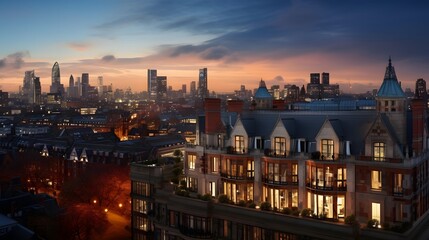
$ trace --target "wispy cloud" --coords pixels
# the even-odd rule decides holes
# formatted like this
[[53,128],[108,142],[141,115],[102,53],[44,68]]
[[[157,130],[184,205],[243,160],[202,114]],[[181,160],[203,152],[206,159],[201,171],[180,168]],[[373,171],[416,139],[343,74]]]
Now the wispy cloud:
[[67,44],[68,47],[73,50],[81,52],[87,51],[89,49],[93,46],[91,43],[85,42],[71,42]]

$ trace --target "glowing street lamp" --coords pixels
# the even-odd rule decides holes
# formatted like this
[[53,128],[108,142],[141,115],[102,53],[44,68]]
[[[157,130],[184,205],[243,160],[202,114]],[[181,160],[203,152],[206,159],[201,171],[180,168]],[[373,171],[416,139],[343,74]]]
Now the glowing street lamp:
[[118,206],[121,208],[122,208],[123,204],[122,206],[122,202],[121,204],[120,202]]
[[104,210],[107,214],[108,210],[106,207]]
[[97,202],[97,200],[93,200],[93,203],[96,204]]

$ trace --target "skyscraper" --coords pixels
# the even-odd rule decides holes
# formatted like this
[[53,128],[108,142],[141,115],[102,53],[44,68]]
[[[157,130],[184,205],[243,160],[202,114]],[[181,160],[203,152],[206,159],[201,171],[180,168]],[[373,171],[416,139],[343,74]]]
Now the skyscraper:
[[207,68],[204,68],[199,70],[199,74],[198,91],[198,98],[203,101],[204,101],[205,97],[206,99],[209,95],[208,91],[207,74]]
[[147,82],[147,89],[149,96],[149,98],[154,99],[157,97],[157,70],[155,69],[148,69]]
[[89,84],[89,74],[87,73],[82,73],[81,83],[82,87],[82,97],[86,98],[87,96],[88,98]]
[[157,76],[156,88],[157,96],[157,101],[159,101],[164,97],[166,97],[167,93],[167,77],[165,76]]
[[322,75],[322,84],[325,85],[329,85],[329,80],[330,76],[329,78],[329,73],[323,72]]
[[320,84],[320,73],[311,73],[310,76],[310,84]]
[[[36,100],[37,98],[40,99],[40,95],[41,89],[40,84],[40,80],[39,78],[35,76],[35,74],[34,70],[30,70],[32,71],[27,71],[25,72],[25,76],[23,81],[22,94],[22,99],[31,104],[37,103]],[[39,92],[39,96],[36,96],[37,92]],[[34,89],[37,88],[37,91]],[[34,85],[36,84],[37,86]]]
[[186,94],[187,90],[186,84],[182,84],[182,93],[185,94]]
[[196,83],[195,81],[191,81],[190,86],[190,95],[193,97],[195,97],[196,93]]
[[52,82],[50,88],[50,93],[57,93],[61,95],[64,93],[64,87],[61,83],[60,78],[60,70],[58,62],[55,62],[52,68],[52,76],[51,74]]
[[41,104],[41,86],[40,79],[39,77],[35,77],[33,80],[33,98],[31,103],[36,104]]
[[103,88],[103,76],[98,76],[97,79],[97,88],[98,96],[100,97],[102,96],[104,91]]
[[428,96],[426,86],[426,82],[425,80],[420,78],[416,81],[415,96],[416,98],[425,100],[426,102],[428,98]]

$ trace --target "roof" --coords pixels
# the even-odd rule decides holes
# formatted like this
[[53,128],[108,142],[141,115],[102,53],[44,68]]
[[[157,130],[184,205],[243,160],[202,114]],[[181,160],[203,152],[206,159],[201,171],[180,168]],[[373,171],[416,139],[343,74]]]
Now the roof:
[[387,67],[386,66],[386,70],[383,82],[379,89],[378,94],[377,92],[377,97],[399,98],[405,98],[405,94],[402,89],[397,79],[396,74],[394,68],[391,63],[391,59],[389,59],[389,63]]
[[269,93],[267,89],[264,81],[262,79],[259,86],[259,87],[256,92],[254,96],[254,98],[261,99],[265,99],[263,98],[267,99],[267,98],[271,99],[272,97],[270,93]]
[[364,147],[364,143],[366,135],[377,116],[377,111],[337,111],[327,112],[311,111],[289,112],[259,111],[243,112],[240,118],[249,137],[261,136],[264,139],[269,140],[279,117],[286,129],[293,139],[305,139],[309,142],[315,142],[315,139],[325,121],[328,120],[339,138],[351,142],[351,154],[361,154]]

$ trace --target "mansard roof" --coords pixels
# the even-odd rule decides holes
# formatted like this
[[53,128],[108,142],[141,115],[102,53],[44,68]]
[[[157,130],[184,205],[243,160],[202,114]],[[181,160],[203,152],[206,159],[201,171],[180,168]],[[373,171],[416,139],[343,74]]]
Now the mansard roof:
[[328,120],[339,138],[345,141],[351,141],[351,154],[361,154],[364,148],[365,138],[367,133],[378,115],[376,111],[336,111],[329,112],[329,116],[324,112],[315,111],[311,112],[307,111],[297,112],[288,112],[260,111],[242,112],[241,120],[246,131],[250,137],[260,136],[264,139],[269,140],[279,118],[282,122],[292,139],[304,139],[309,142],[315,142],[315,139],[325,121]]
[[402,89],[397,79],[394,67],[392,65],[390,57],[389,59],[389,63],[387,67],[386,66],[386,70],[383,82],[378,91],[377,96],[377,97],[396,98],[405,98],[405,94]]

